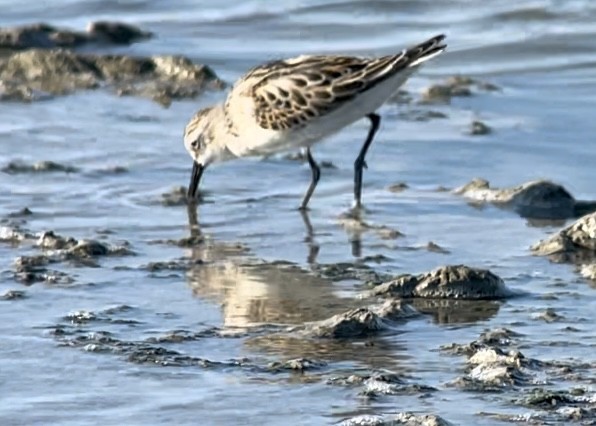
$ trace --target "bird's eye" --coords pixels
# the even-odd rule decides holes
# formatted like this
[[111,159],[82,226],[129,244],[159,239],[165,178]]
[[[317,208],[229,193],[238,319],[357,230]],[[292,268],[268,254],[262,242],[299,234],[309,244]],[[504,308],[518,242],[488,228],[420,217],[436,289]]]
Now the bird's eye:
[[192,142],[191,145],[193,149],[198,151],[203,149],[204,147],[204,142],[202,137],[200,136]]

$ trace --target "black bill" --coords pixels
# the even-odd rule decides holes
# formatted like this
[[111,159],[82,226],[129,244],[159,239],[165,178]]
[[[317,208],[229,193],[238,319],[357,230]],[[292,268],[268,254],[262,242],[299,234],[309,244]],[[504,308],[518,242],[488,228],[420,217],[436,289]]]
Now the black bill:
[[205,166],[194,161],[190,181],[188,189],[187,196],[189,200],[197,200],[198,196],[198,192],[200,180],[202,176]]

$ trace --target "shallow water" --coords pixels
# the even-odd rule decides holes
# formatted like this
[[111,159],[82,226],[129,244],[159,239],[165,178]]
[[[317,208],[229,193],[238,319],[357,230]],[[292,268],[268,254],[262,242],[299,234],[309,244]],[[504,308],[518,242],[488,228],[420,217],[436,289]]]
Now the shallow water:
[[[534,0],[479,2],[457,0],[361,1],[215,2],[86,1],[66,0],[40,3],[0,0],[2,27],[41,20],[81,29],[89,20],[116,19],[134,23],[157,33],[156,39],[112,51],[140,54],[183,54],[212,67],[220,77],[231,83],[247,68],[268,59],[308,52],[388,53],[441,31],[448,35],[449,50],[410,79],[405,88],[417,97],[423,88],[457,72],[496,84],[503,90],[454,99],[450,105],[388,104],[381,109],[382,127],[368,157],[364,191],[367,221],[400,230],[406,237],[387,241],[371,230],[358,235],[342,227],[338,217],[351,206],[352,165],[368,128],[364,119],[316,147],[315,156],[338,167],[322,170],[322,179],[310,204],[314,244],[296,208],[311,175],[306,165],[280,158],[243,160],[208,169],[203,184],[208,200],[199,210],[200,229],[212,240],[207,248],[191,250],[159,241],[183,238],[189,234],[186,207],[162,205],[160,195],[188,182],[191,163],[180,141],[183,127],[196,109],[222,99],[224,92],[208,92],[198,100],[175,102],[168,110],[148,100],[116,97],[98,90],[31,104],[0,103],[0,166],[17,159],[30,163],[50,160],[80,168],[80,173],[0,174],[0,218],[28,206],[33,212],[24,226],[34,232],[49,230],[78,238],[102,238],[111,243],[129,242],[135,256],[102,258],[99,268],[56,266],[75,278],[74,284],[22,286],[12,279],[13,258],[37,250],[0,244],[0,295],[11,288],[25,290],[26,299],[0,302],[0,420],[3,425],[32,424],[330,424],[355,415],[410,411],[436,414],[457,424],[495,424],[478,412],[531,414],[530,410],[508,404],[521,390],[500,395],[465,392],[447,385],[461,374],[466,360],[436,351],[442,344],[471,342],[486,328],[507,327],[522,334],[524,355],[542,360],[577,360],[594,365],[596,358],[593,312],[596,307],[595,286],[579,277],[572,266],[555,264],[531,255],[528,247],[561,226],[536,227],[511,212],[489,207],[479,209],[436,187],[454,188],[479,175],[499,187],[548,177],[566,187],[578,198],[596,198],[594,179],[596,121],[592,120],[596,91],[596,4],[589,1]],[[395,334],[368,339],[374,346],[357,343],[262,340],[250,330],[320,320],[359,304],[353,297],[362,286],[358,280],[334,281],[301,272],[249,265],[257,260],[294,262],[308,271],[311,265],[353,261],[381,254],[385,262],[364,261],[379,273],[418,273],[449,263],[490,268],[523,296],[479,309],[423,316],[404,323]],[[127,362],[125,357],[63,347],[50,331],[73,325],[67,314],[83,310],[97,312],[124,306],[115,315],[124,321],[93,321],[73,327],[81,333],[108,331],[124,341],[139,341],[178,330],[205,331],[206,336],[167,346],[189,355],[223,363],[221,367],[178,366],[164,367]],[[330,376],[378,369],[394,371],[439,390],[435,393],[364,398],[354,389],[326,384]],[[327,363],[324,367],[303,373],[276,373],[225,364],[228,360],[248,359],[253,367],[300,357]],[[183,258],[215,261],[186,270],[150,272],[144,265]],[[466,130],[473,119],[481,119],[495,129],[489,136],[468,136]],[[448,118],[425,121],[408,120],[406,112],[442,111]],[[551,307],[563,318],[549,323],[535,317]],[[410,188],[396,195],[386,188],[395,182],[406,182]],[[424,249],[429,240],[450,251],[447,255]],[[579,384],[550,379],[551,387],[565,389]],[[124,174],[109,171],[116,166],[127,168]],[[594,383],[593,370],[582,383]]]

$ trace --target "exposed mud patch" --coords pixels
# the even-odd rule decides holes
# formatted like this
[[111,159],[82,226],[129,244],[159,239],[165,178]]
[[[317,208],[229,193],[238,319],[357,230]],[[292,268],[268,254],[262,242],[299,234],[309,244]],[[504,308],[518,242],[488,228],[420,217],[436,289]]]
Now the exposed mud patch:
[[[8,99],[26,101],[36,100],[30,93],[41,92],[53,95],[64,95],[79,90],[86,90],[107,87],[121,96],[128,95],[147,97],[165,106],[177,99],[194,98],[208,88],[217,89],[223,88],[224,84],[208,66],[195,64],[188,58],[181,56],[166,56],[136,57],[120,55],[83,54],[61,49],[46,50],[34,49],[16,53],[0,59],[0,80],[11,81],[12,95],[5,95]],[[23,99],[18,99],[18,93],[24,94]]]
[[421,122],[427,122],[432,120],[441,119],[445,119],[449,118],[447,114],[443,112],[439,111],[429,110],[424,110],[408,109],[408,110],[400,112],[398,116],[401,119],[406,121]]
[[315,370],[320,369],[327,366],[327,363],[319,361],[312,360],[305,358],[298,358],[285,361],[277,361],[269,363],[267,367],[271,372],[295,371],[299,371],[301,372],[309,370]]
[[[554,422],[594,420],[596,412],[596,394],[586,392],[584,388],[559,389],[554,391],[552,384],[556,379],[562,378],[561,374],[572,370],[578,372],[590,366],[554,361],[543,361],[527,357],[517,349],[524,336],[511,330],[502,328],[484,332],[477,341],[462,345],[454,344],[442,347],[442,350],[455,354],[467,356],[465,374],[449,384],[467,391],[502,393],[508,395],[505,391],[515,389],[520,396],[509,402],[532,409],[537,411],[523,417]],[[496,413],[480,413],[481,415],[505,421],[517,422],[522,416]],[[567,380],[575,380],[571,377],[562,376]]]
[[64,272],[47,268],[50,263],[54,263],[54,261],[48,257],[41,255],[37,256],[19,256],[14,262],[14,279],[19,282],[25,285],[32,285],[36,283],[52,284],[57,285],[66,285],[74,283],[76,279]]
[[355,374],[347,376],[338,376],[328,379],[327,383],[331,385],[342,386],[359,389],[359,395],[371,398],[375,398],[381,395],[428,395],[439,390],[433,387],[418,384],[396,374],[385,372],[376,372],[371,374]]
[[388,187],[388,191],[395,193],[399,193],[409,189],[409,186],[404,182],[399,182],[394,184],[393,184]]
[[362,415],[347,419],[338,424],[341,426],[395,426],[399,425],[410,426],[451,426],[453,424],[440,417],[435,415],[423,415],[406,412],[388,415]]
[[56,27],[46,23],[37,23],[5,28],[0,28],[0,49],[17,50],[22,50],[36,48],[44,49],[57,48],[75,48],[90,44],[109,45],[126,45],[151,38],[153,34],[138,27],[127,23],[103,21],[90,22],[84,32],[65,28]]
[[410,307],[400,301],[392,300],[386,302],[382,305],[366,308],[357,308],[334,316],[329,319],[289,329],[288,332],[296,332],[301,335],[306,337],[325,338],[359,338],[378,333],[389,328],[389,323],[386,321],[394,321],[407,319],[419,314]]
[[511,296],[512,292],[506,287],[502,279],[488,270],[473,268],[463,265],[445,266],[417,276],[406,274],[377,286],[367,293],[368,296],[379,296],[405,298],[454,299],[480,300],[485,299],[501,299]]
[[32,173],[53,173],[57,172],[66,173],[75,173],[79,172],[79,169],[73,166],[65,165],[51,161],[43,161],[32,164],[29,164],[17,161],[13,161],[2,167],[1,171],[9,174]]
[[428,251],[436,253],[444,254],[448,254],[452,253],[448,250],[442,247],[436,243],[432,241],[431,241],[427,243],[426,248]]
[[488,181],[477,177],[467,184],[453,190],[455,194],[460,195],[474,202],[483,203],[491,203],[497,206],[513,210],[521,216],[526,218],[545,219],[564,219],[576,217],[580,214],[596,211],[596,201],[578,201],[561,185],[544,180],[531,181],[518,186],[507,188],[491,188]]
[[31,210],[27,207],[25,207],[17,211],[12,212],[7,215],[7,218],[23,218],[32,216],[34,214],[32,210]]
[[120,356],[124,361],[136,364],[145,364],[166,367],[234,369],[243,369],[258,373],[275,373],[316,370],[326,367],[325,362],[304,358],[299,358],[277,361],[259,362],[244,358],[221,361],[214,361],[170,348],[171,344],[180,349],[184,343],[208,339],[226,337],[216,328],[207,328],[198,331],[182,330],[173,330],[160,335],[137,340],[126,340],[118,337],[118,330],[125,326],[128,330],[139,328],[144,323],[134,318],[139,315],[138,308],[122,305],[96,312],[82,310],[69,313],[63,318],[63,322],[51,327],[49,332],[60,346],[80,349],[86,352],[101,354],[110,354]]
[[592,213],[582,217],[572,224],[559,231],[552,236],[532,246],[531,249],[536,255],[546,256],[551,260],[555,262],[566,262],[582,264],[591,264],[596,258],[596,213]]
[[500,90],[499,87],[491,83],[478,80],[467,76],[456,75],[447,79],[445,82],[433,85],[423,91],[421,103],[449,103],[453,97],[467,97],[471,96],[476,92],[492,92]]
[[22,284],[29,285],[36,283],[57,284],[70,284],[75,281],[74,277],[62,271],[48,268],[51,265],[56,265],[62,263],[66,263],[76,266],[99,267],[98,259],[105,256],[128,256],[134,254],[126,242],[120,245],[113,245],[95,240],[87,239],[78,240],[73,237],[65,237],[57,234],[52,231],[47,231],[36,234],[18,227],[2,226],[0,230],[0,241],[11,243],[15,245],[27,245],[31,248],[37,248],[42,250],[42,254],[25,255],[17,257],[14,262],[14,279]]
[[0,300],[5,301],[13,301],[25,299],[27,296],[26,292],[19,290],[9,290],[0,295]]

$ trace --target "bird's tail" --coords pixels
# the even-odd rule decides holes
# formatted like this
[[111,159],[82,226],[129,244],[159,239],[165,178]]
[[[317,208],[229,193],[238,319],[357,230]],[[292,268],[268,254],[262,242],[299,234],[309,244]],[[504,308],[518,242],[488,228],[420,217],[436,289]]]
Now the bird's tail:
[[415,71],[420,64],[440,54],[446,49],[446,45],[441,43],[445,39],[445,35],[438,35],[417,45],[405,49],[397,54],[384,56],[371,60],[364,70],[350,77],[355,77],[366,82],[361,90],[365,90],[387,79],[399,74],[405,79]]
[[397,61],[402,67],[405,61],[408,67],[412,67],[417,66],[441,53],[446,49],[447,45],[442,43],[446,36],[441,34],[419,44],[406,49],[399,54],[400,60]]

